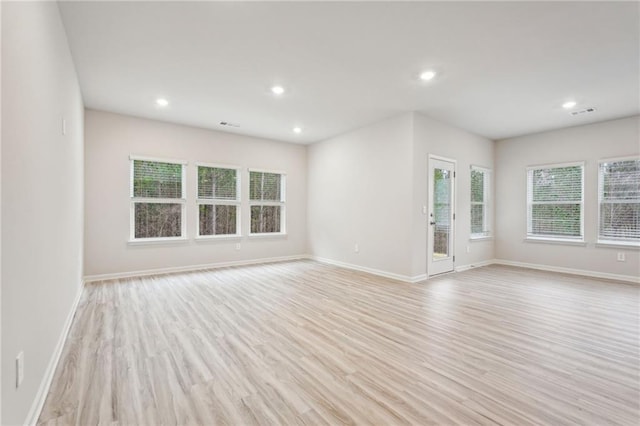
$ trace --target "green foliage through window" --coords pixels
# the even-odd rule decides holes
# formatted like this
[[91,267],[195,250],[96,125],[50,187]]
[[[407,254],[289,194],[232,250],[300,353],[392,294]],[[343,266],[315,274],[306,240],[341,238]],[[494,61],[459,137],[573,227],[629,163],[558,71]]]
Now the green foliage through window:
[[578,165],[533,168],[528,170],[527,188],[528,210],[528,225],[527,234],[531,236],[576,239],[582,239],[583,179],[583,165]]
[[136,239],[181,237],[183,225],[183,165],[172,163],[143,160],[133,160],[132,182],[133,224],[132,237]]
[[482,237],[489,235],[488,222],[488,207],[489,170],[472,165],[471,172],[470,192],[471,224],[471,233],[472,237]]
[[239,194],[238,187],[238,170],[234,168],[203,166],[198,166],[198,185],[197,190],[199,205],[199,236],[226,235],[235,235],[239,234],[238,223]]
[[134,160],[133,187],[133,196],[143,198],[182,198],[182,164],[176,164],[150,161]]
[[640,159],[632,159],[630,160],[612,161],[600,163],[599,174],[599,200],[599,239],[606,240],[618,240],[636,242],[640,242]]

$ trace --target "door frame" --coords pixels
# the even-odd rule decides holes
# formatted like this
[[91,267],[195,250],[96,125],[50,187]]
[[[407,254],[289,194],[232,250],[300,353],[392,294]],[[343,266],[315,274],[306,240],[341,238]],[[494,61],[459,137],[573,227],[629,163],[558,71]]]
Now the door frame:
[[[455,240],[457,231],[456,220],[456,210],[457,206],[456,199],[457,187],[456,183],[457,171],[457,160],[450,158],[429,153],[427,167],[427,213],[426,217],[427,221],[427,269],[426,274],[428,278],[446,273],[455,272],[455,258],[456,254],[455,247]],[[433,160],[448,162],[453,165],[453,177],[451,189],[452,215],[451,223],[452,237],[450,241],[451,247],[452,267],[451,271],[447,271],[435,274],[430,273],[432,261],[429,257],[431,240],[431,225],[428,223],[432,220],[430,214],[433,208],[433,200],[431,195],[432,189],[432,183],[431,168]]]

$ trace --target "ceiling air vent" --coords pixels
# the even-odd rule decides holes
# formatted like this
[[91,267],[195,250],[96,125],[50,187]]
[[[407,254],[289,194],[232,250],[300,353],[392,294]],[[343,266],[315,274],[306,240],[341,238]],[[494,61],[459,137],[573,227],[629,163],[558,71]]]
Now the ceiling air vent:
[[225,121],[221,121],[219,124],[223,126],[238,128],[241,126],[238,124]]
[[587,108],[580,110],[570,112],[571,115],[574,116],[578,116],[593,113],[597,110],[596,109],[592,107],[588,108]]

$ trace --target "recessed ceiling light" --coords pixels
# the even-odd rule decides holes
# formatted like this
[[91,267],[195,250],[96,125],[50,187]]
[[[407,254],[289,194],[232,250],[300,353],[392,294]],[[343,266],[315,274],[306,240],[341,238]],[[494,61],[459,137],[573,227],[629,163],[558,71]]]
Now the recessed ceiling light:
[[272,92],[277,95],[282,95],[284,92],[285,91],[283,87],[281,86],[273,86],[271,89]]
[[562,107],[565,109],[569,109],[574,107],[578,104],[574,101],[568,101],[564,103],[563,102]]
[[433,79],[436,75],[436,72],[431,70],[427,70],[429,71],[425,71],[420,74],[420,79],[424,81],[428,81]]
[[294,127],[293,130],[294,133],[299,134],[302,132],[302,128],[300,127]]
[[165,107],[168,106],[169,102],[167,99],[163,98],[159,98],[157,99],[156,100],[156,104],[161,107]]

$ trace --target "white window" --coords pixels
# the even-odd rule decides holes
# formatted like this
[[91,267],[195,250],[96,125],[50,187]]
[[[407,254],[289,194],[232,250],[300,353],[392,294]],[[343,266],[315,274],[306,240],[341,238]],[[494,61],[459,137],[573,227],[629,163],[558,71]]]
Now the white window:
[[186,237],[185,209],[186,203],[184,188],[185,184],[185,168],[186,162],[170,160],[151,159],[139,157],[130,157],[131,165],[131,182],[130,186],[131,206],[131,214],[130,237],[131,241],[142,240],[162,240],[181,239]]
[[207,236],[240,236],[240,216],[239,212],[240,198],[240,191],[239,172],[238,168],[220,166],[198,165],[197,200],[199,216],[198,221],[198,236],[202,237]]
[[490,236],[489,225],[489,200],[490,178],[490,169],[475,166],[471,166],[471,177],[470,194],[471,198],[470,202],[471,213],[471,238],[483,238]]
[[250,170],[249,187],[250,213],[251,224],[250,225],[250,234],[262,234],[285,233],[285,174],[278,172],[274,172],[255,170]]
[[584,163],[567,164],[531,167],[527,168],[527,237],[534,239],[564,240],[583,241],[583,201]]
[[619,244],[640,245],[640,158],[627,158],[615,160],[604,160],[599,163],[599,184],[598,188],[599,200],[599,215],[598,242]]

